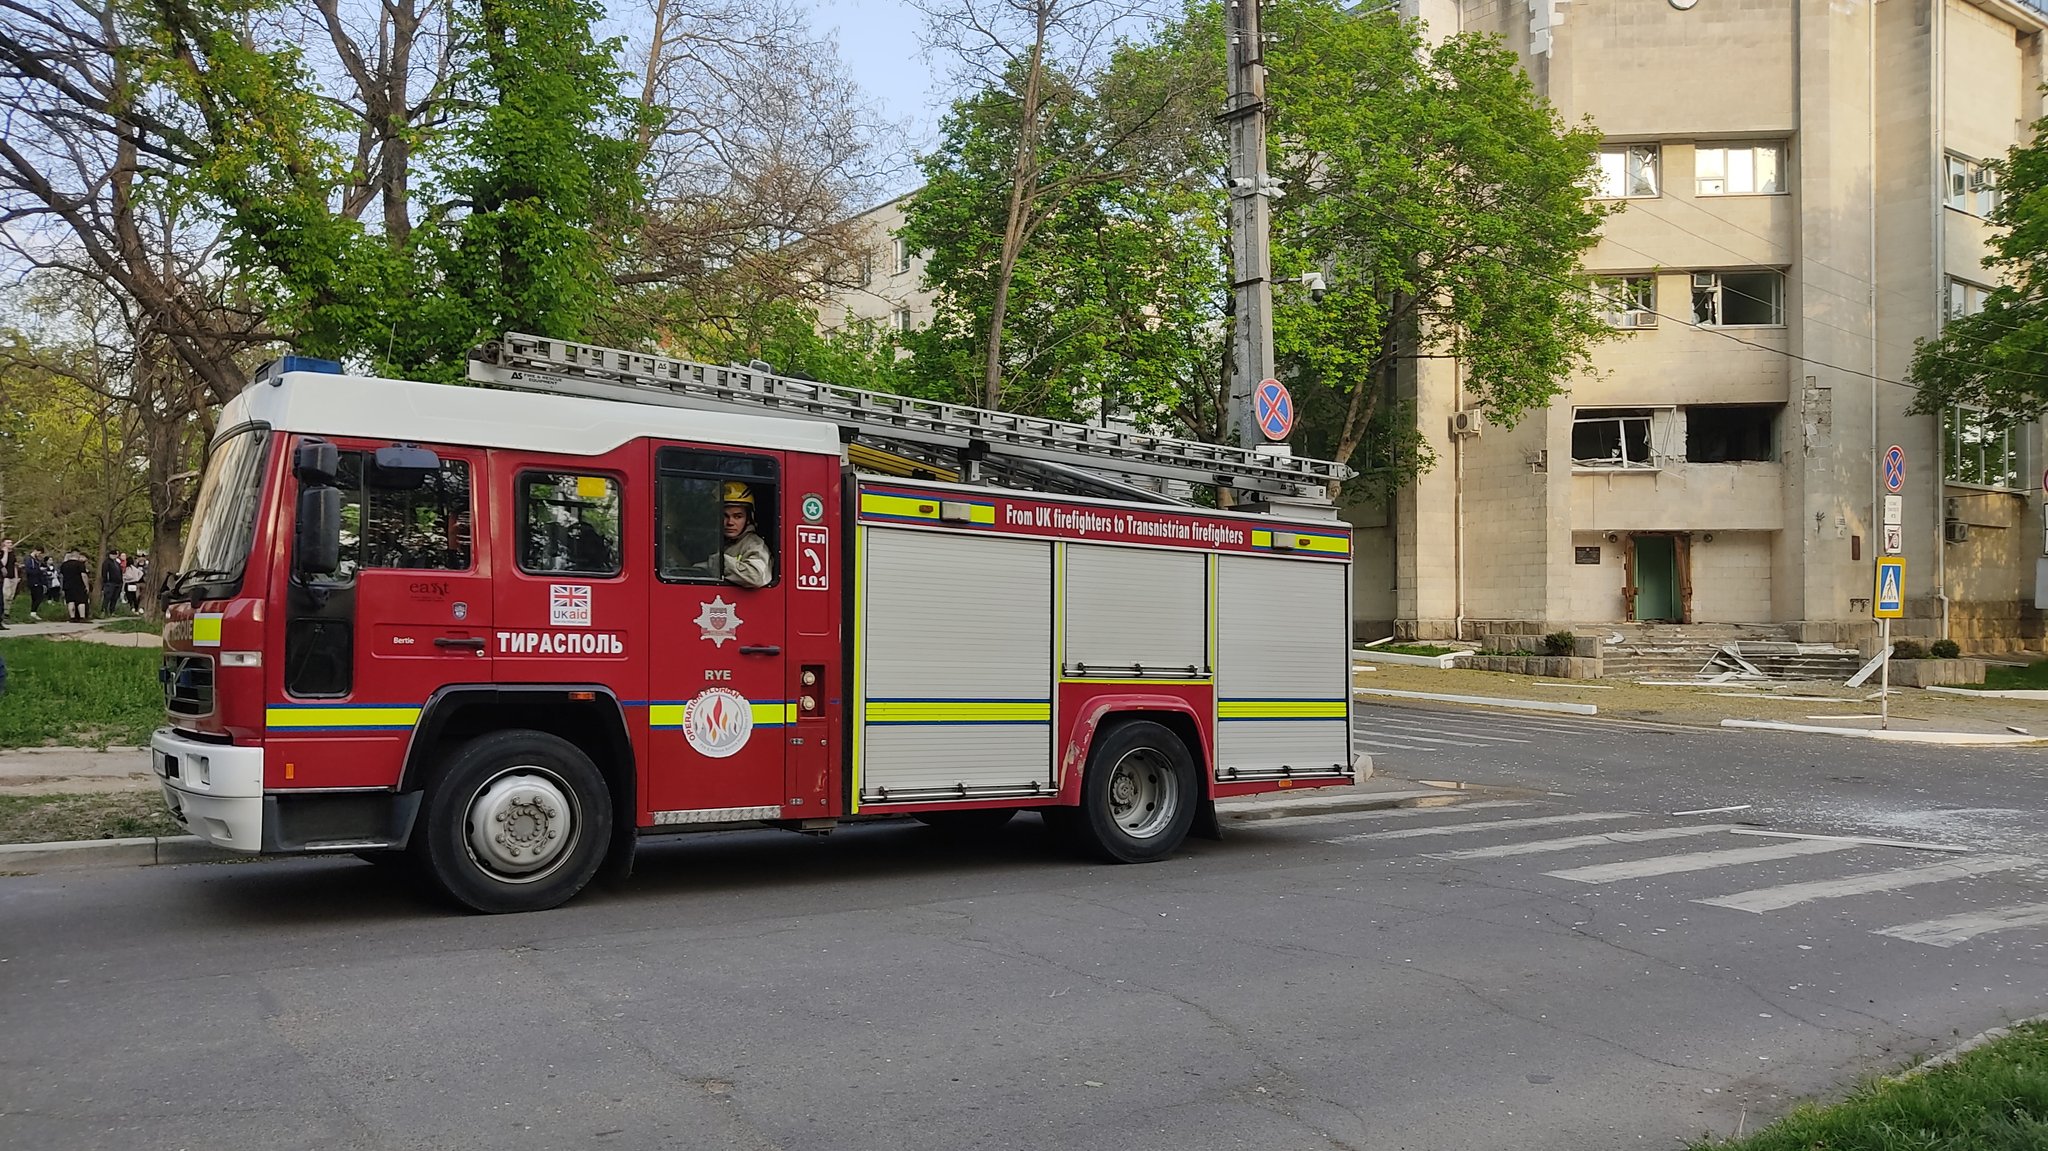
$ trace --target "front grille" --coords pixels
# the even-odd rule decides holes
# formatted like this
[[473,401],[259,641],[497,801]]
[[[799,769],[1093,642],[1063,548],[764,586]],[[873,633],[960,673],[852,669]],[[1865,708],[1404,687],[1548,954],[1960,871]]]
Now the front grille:
[[211,715],[215,706],[213,658],[205,655],[171,653],[165,655],[160,677],[164,689],[166,710],[173,715],[199,717]]

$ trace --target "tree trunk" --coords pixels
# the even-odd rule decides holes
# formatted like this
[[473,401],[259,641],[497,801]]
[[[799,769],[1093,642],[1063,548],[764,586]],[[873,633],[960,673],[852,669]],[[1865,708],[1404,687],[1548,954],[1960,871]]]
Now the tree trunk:
[[1017,148],[1012,170],[1012,183],[990,317],[984,373],[983,407],[1000,409],[1002,385],[1002,350],[1008,302],[1016,263],[1028,231],[1027,219],[1034,207],[1035,194],[1032,189],[1038,170],[1037,151],[1042,98],[1043,60],[1047,30],[1047,9],[1041,5],[1034,42],[1029,55],[1020,111]]

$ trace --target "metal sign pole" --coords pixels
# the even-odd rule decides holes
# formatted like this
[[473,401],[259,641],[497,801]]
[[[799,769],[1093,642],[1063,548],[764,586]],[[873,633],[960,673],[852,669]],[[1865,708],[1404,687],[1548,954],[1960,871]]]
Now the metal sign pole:
[[[1880,723],[1881,729],[1888,729],[1889,675],[1889,657],[1881,664]],[[1891,622],[1889,618],[1881,620],[1881,654],[1889,654],[1891,647]]]

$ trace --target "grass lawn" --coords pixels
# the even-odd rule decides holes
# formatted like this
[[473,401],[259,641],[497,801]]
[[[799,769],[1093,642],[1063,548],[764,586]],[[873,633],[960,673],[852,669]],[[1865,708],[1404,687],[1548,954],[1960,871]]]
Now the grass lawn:
[[1840,1103],[1829,1106],[1807,1106],[1748,1138],[1694,1144],[1694,1151],[2038,1151],[2048,1145],[2048,1025],[2032,1024],[1972,1051],[1954,1063],[1902,1080],[1883,1080],[1865,1086]]
[[[1986,679],[1981,690],[2048,690],[2048,659],[2025,667],[1989,666],[1986,670]],[[1961,685],[1974,688],[1980,685]]]
[[33,843],[143,836],[176,836],[189,834],[171,818],[157,789],[96,794],[67,794],[24,796],[0,796],[0,843]]
[[1358,649],[1368,654],[1379,651],[1418,656],[1439,656],[1447,654],[1457,649],[1425,644],[1400,644],[1388,643],[1369,648]]
[[100,630],[108,632],[149,634],[154,635],[161,633],[161,626],[153,623],[143,616],[121,616],[101,623]]
[[161,654],[152,648],[123,648],[94,643],[27,637],[0,639],[0,655],[8,666],[6,693],[0,696],[0,748],[50,745],[92,747],[145,744],[151,731],[163,722],[163,695],[156,676]]

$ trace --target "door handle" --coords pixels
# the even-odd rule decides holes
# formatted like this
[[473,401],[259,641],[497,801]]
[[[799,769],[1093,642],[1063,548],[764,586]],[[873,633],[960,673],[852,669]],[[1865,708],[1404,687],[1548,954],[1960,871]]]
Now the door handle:
[[741,655],[779,655],[781,651],[780,645],[743,645],[738,649]]
[[486,645],[486,641],[481,638],[470,637],[466,638],[437,637],[434,641],[435,646],[441,648],[457,648],[478,651],[482,651]]

